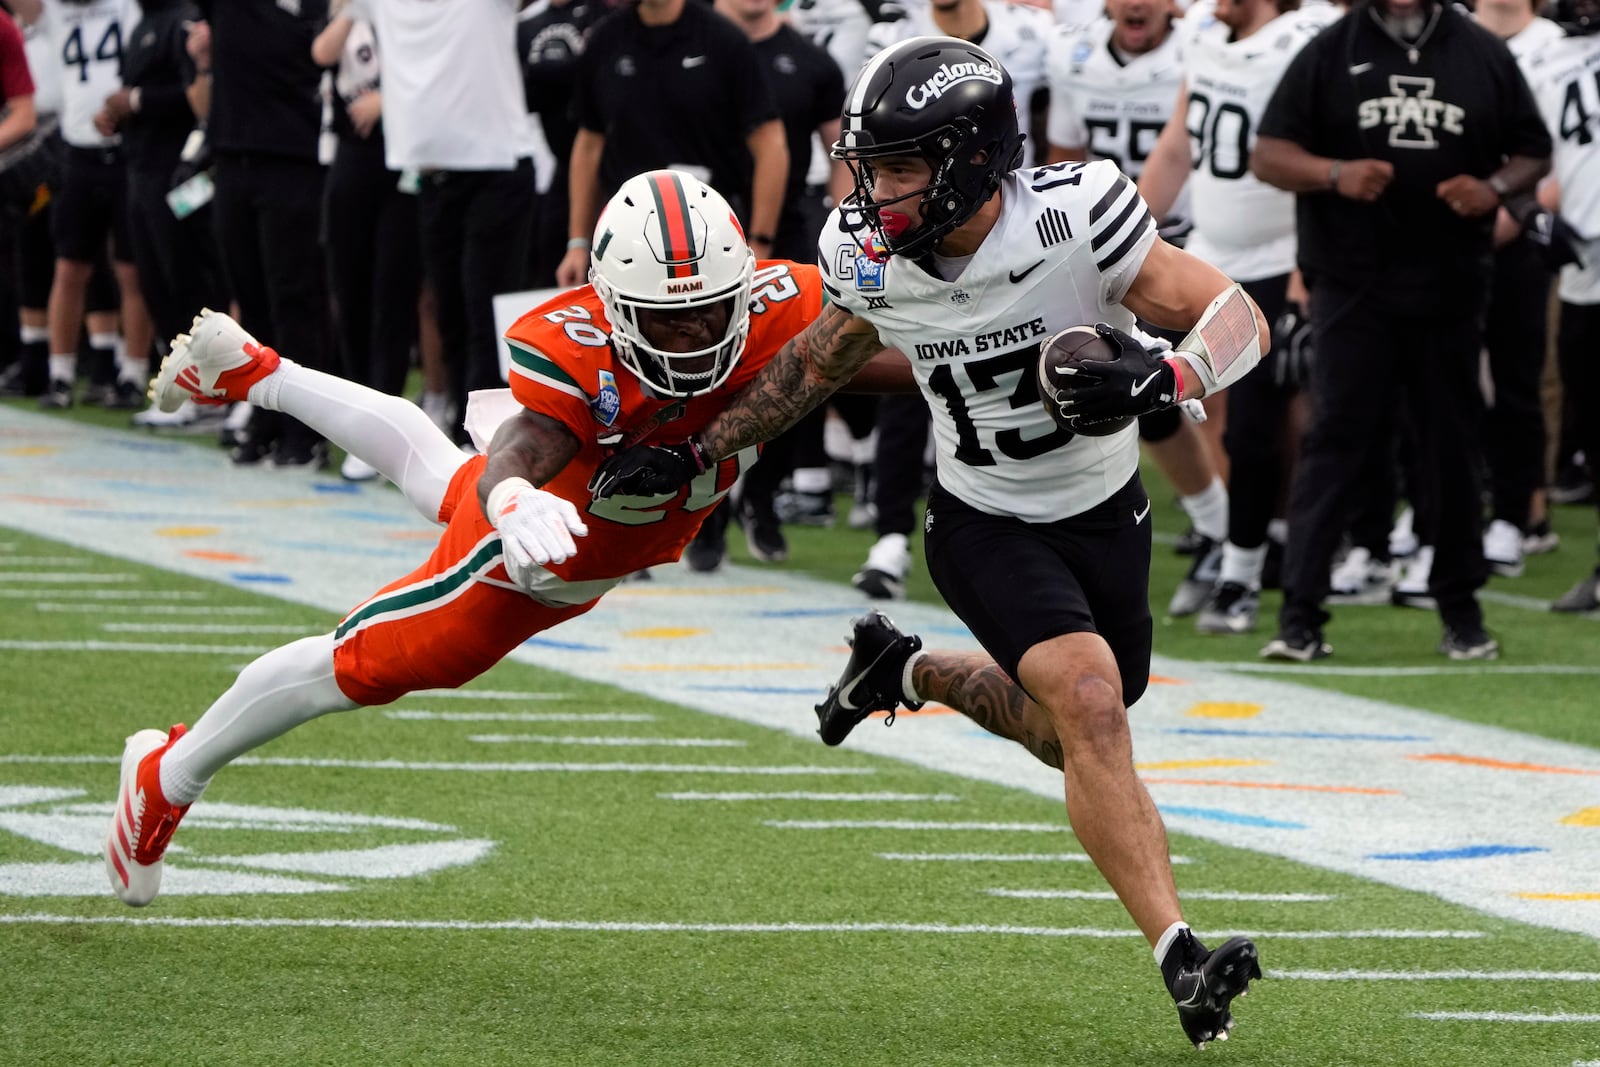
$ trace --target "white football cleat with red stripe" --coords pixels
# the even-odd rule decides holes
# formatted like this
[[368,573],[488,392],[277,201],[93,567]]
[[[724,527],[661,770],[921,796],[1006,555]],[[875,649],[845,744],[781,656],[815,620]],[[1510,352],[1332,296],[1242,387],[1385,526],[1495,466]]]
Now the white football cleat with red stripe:
[[282,361],[278,353],[259,342],[227,314],[204,309],[193,321],[190,333],[177,335],[149,391],[149,399],[165,412],[176,411],[186,399],[199,404],[223,404],[248,400],[249,388],[279,368]]
[[140,731],[127,738],[122,761],[118,795],[105,846],[106,869],[114,892],[123,902],[136,907],[149,904],[159,892],[164,854],[172,834],[189,807],[168,805],[161,792],[159,763],[162,756],[186,731],[185,725],[177,724],[166,734],[154,729]]

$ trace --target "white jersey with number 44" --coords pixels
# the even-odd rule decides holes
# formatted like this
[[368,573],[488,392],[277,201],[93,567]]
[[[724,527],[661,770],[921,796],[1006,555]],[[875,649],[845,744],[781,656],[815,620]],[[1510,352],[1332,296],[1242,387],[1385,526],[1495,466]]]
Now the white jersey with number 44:
[[104,137],[94,128],[93,120],[107,97],[121,88],[122,60],[125,38],[140,18],[140,7],[132,0],[88,0],[82,3],[45,0],[52,50],[60,72],[62,101],[61,132],[68,145],[92,149],[118,143],[118,136]]
[[[823,227],[818,250],[824,285],[834,302],[874,324],[881,341],[904,352],[932,412],[940,485],[971,506],[987,513],[1045,523],[1079,514],[1108,499],[1132,477],[1138,465],[1137,433],[1133,427],[1106,437],[1079,437],[1059,428],[1041,402],[1035,377],[1042,343],[1066,327],[1105,322],[1132,333],[1135,316],[1121,304],[1157,237],[1154,220],[1133,182],[1108,161],[1020,168],[1002,180],[1000,217],[979,248],[949,281],[900,256],[875,263],[841,227],[837,209]],[[953,274],[957,263],[940,264]]]
[[[1550,38],[1518,59],[1554,142],[1553,175],[1560,185],[1560,214],[1569,225],[1585,238],[1581,250],[1585,265],[1562,268],[1558,295],[1569,303],[1589,305],[1600,303],[1600,35]],[[1511,43],[1514,53],[1518,51],[1515,37]]]

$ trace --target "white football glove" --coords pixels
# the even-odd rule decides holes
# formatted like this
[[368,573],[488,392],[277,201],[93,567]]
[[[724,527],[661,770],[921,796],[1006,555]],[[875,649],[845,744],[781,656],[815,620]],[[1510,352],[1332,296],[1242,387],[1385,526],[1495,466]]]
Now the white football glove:
[[486,515],[501,534],[503,549],[508,565],[523,571],[529,566],[563,562],[576,554],[575,537],[585,536],[588,531],[575,506],[565,499],[534,487],[526,479],[510,478],[499,482],[489,494]]

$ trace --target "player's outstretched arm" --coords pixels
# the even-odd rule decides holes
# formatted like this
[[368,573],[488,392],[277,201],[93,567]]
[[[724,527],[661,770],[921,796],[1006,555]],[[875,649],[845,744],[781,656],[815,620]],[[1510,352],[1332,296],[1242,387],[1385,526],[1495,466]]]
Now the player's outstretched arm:
[[1255,366],[1270,347],[1270,326],[1253,300],[1216,267],[1166,242],[1157,239],[1121,303],[1143,320],[1168,329],[1190,331],[1177,348],[1183,372],[1179,398],[1198,398],[1234,382]]
[[771,440],[836,391],[885,347],[871,324],[835,304],[826,305],[817,319],[784,345],[750,383],[698,434],[698,444],[709,460],[722,459],[752,445]]
[[486,465],[476,490],[485,516],[500,532],[507,561],[522,567],[562,562],[576,553],[575,537],[585,536],[588,529],[572,502],[538,488],[559,473],[578,452],[579,442],[570,429],[556,419],[524,409],[500,426],[490,444]]

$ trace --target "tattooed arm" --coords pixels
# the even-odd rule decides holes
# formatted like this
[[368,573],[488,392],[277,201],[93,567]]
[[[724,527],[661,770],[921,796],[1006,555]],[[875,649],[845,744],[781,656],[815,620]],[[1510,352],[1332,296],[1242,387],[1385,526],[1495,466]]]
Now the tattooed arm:
[[761,371],[698,435],[698,445],[708,461],[728,457],[751,445],[773,439],[849,381],[851,377],[885,347],[871,324],[834,304],[828,304],[814,321],[783,346]]
[[562,470],[579,451],[579,441],[566,425],[548,416],[524,408],[499,426],[489,446],[486,465],[477,487],[480,503],[488,514],[488,500],[493,488],[509,478],[524,478],[531,486],[542,486]]

